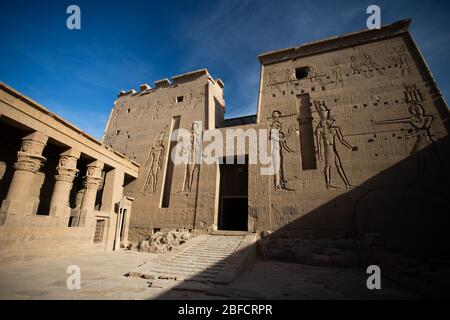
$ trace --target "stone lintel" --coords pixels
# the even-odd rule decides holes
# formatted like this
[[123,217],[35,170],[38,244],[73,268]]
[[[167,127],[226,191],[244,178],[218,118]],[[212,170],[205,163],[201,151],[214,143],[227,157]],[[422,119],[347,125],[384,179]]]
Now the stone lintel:
[[74,158],[79,159],[81,154],[80,151],[79,151],[75,149],[71,148],[65,151],[60,154],[61,156],[65,156]]

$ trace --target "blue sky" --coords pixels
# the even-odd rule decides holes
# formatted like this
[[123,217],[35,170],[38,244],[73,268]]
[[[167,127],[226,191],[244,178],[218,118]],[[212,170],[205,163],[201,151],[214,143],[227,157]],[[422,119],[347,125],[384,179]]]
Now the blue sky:
[[[380,5],[382,12],[382,23],[387,24],[408,17],[414,18],[411,31],[429,64],[445,97],[449,98],[450,82],[448,62],[450,46],[450,1],[291,1],[285,0],[149,1],[140,0],[117,1],[83,0],[56,0],[50,1],[0,0],[0,80],[20,91],[99,139],[118,91],[138,88],[141,83],[153,84],[155,80],[206,67],[215,78],[222,78],[225,84],[226,117],[254,114],[256,109],[259,75],[258,53],[292,46],[366,28],[366,7],[371,4]],[[71,31],[66,28],[66,9],[72,3],[81,7],[81,30]]]

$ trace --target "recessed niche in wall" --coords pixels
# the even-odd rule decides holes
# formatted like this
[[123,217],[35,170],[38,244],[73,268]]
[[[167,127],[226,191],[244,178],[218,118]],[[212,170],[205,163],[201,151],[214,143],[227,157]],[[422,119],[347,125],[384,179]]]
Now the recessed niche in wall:
[[309,68],[305,66],[306,67],[300,67],[295,69],[295,73],[296,79],[301,80],[299,79],[304,79],[308,77]]

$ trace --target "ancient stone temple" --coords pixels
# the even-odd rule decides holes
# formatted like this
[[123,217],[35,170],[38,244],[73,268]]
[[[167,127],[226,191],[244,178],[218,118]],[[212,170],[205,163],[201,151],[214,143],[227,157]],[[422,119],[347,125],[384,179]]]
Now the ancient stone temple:
[[[129,240],[141,240],[162,229],[184,229],[198,232],[239,231],[268,235],[274,238],[349,238],[382,241],[385,250],[449,257],[450,191],[448,186],[450,155],[449,140],[449,110],[425,61],[408,30],[411,20],[403,20],[376,30],[366,30],[260,55],[260,83],[256,115],[225,120],[224,83],[203,69],[156,81],[153,87],[143,83],[138,90],[122,91],[114,103],[101,143],[35,102],[5,85],[0,84],[0,203],[0,255],[4,261],[96,250],[113,250]],[[187,162],[174,161],[173,154],[180,154]],[[210,148],[214,141],[219,148]]]
[[[364,237],[375,234],[382,236],[387,250],[408,251],[440,255],[449,253],[449,195],[448,180],[449,146],[448,142],[449,110],[425,61],[408,30],[410,20],[403,20],[376,30],[367,30],[259,55],[261,69],[257,115],[233,119],[224,119],[225,105],[222,80],[214,78],[204,69],[157,81],[153,88],[144,83],[139,89],[120,93],[114,104],[102,143],[122,152],[142,166],[138,178],[125,186],[125,194],[135,199],[130,224],[130,238],[136,240],[143,236],[164,228],[179,228],[209,231],[216,230],[269,231],[281,237],[311,236],[334,237]],[[179,129],[187,130],[192,146],[200,144],[205,152],[214,132],[221,132],[226,141],[212,163],[192,161],[186,164],[175,164],[171,159],[177,140]],[[278,129],[279,160],[272,174],[260,174],[267,164],[251,161],[252,134],[261,129]],[[187,150],[187,157],[192,160],[193,154]],[[231,135],[226,129],[235,129]]]
[[122,241],[127,241],[132,199],[123,195],[123,187],[138,176],[139,165],[127,159],[122,155],[101,145],[101,143],[33,101],[4,84],[0,83],[0,199],[1,203],[0,216],[0,251],[1,263],[13,262],[37,258],[65,255],[96,251],[109,251],[118,249]]

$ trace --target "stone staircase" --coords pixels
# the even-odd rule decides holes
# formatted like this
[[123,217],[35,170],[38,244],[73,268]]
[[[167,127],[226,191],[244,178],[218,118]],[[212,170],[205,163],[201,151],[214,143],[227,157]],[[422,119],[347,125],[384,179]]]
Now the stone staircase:
[[226,233],[222,234],[199,235],[185,244],[177,250],[164,255],[142,265],[128,273],[127,276],[139,277],[151,280],[151,286],[156,287],[198,291],[206,290],[213,284],[225,284],[230,282],[256,258],[256,239],[254,234],[240,234]]

